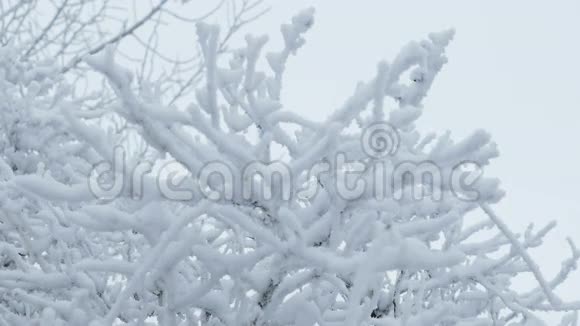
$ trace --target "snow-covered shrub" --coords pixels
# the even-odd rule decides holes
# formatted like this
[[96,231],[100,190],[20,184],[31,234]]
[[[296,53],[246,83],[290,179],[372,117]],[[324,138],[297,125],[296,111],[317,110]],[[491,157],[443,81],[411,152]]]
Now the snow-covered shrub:
[[[115,49],[110,46],[86,60],[89,65],[106,77],[117,98],[107,108],[139,134],[155,167],[140,179],[140,196],[136,196],[131,172],[138,166],[134,155],[122,157],[125,170],[105,176],[106,182],[120,176],[125,187],[113,198],[99,198],[91,186],[86,165],[116,161],[115,145],[123,144],[118,135],[102,129],[74,109],[74,98],[67,98],[43,85],[24,82],[6,90],[22,107],[31,108],[44,124],[65,126],[66,134],[51,140],[51,147],[35,145],[20,161],[2,153],[3,167],[9,167],[2,178],[0,301],[0,325],[349,325],[542,325],[536,311],[570,312],[561,325],[575,325],[579,303],[563,303],[553,292],[576,267],[580,254],[570,240],[572,254],[555,277],[548,281],[528,254],[554,226],[553,222],[537,232],[530,226],[523,235],[513,234],[491,208],[503,196],[497,180],[481,176],[472,179],[467,167],[484,168],[498,153],[487,132],[479,131],[455,143],[449,135],[420,134],[413,123],[422,115],[422,100],[447,59],[444,53],[454,31],[430,34],[425,41],[408,43],[391,63],[380,62],[375,77],[358,85],[352,96],[323,122],[311,121],[284,109],[281,98],[285,64],[305,43],[304,35],[314,23],[313,9],[302,11],[281,27],[284,48],[262,56],[267,37],[246,36],[246,47],[232,52],[228,62],[218,53],[219,27],[198,23],[198,41],[204,58],[204,85],[196,89],[196,101],[187,107],[166,104],[155,90],[135,92],[131,73],[115,62]],[[178,198],[158,189],[164,162],[176,162],[179,171],[188,175],[190,198]],[[431,168],[431,180],[404,177],[379,190],[377,180],[388,180],[402,165],[411,176],[421,176],[425,167]],[[522,294],[512,289],[511,280],[524,273],[531,273],[538,286]],[[44,168],[9,168],[28,163],[58,164],[59,176]],[[208,166],[233,178],[202,178]],[[59,101],[60,114],[40,114],[52,101]],[[263,182],[268,174],[282,171],[292,178]],[[257,166],[262,178],[244,174],[247,166]],[[282,182],[290,182],[291,196],[284,195]],[[354,184],[364,185],[355,195],[346,188]],[[475,223],[471,218],[480,211],[486,219]],[[32,137],[30,127],[18,139]],[[320,165],[327,168],[325,172],[313,173]],[[264,62],[269,70],[259,70]]]

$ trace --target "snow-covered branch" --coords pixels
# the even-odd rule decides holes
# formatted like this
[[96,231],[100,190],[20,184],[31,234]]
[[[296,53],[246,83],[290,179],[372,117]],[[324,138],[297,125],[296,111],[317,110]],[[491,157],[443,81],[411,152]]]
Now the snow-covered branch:
[[[346,325],[542,325],[538,311],[568,312],[561,325],[576,325],[580,302],[562,302],[554,292],[575,269],[580,253],[570,240],[571,255],[555,278],[547,279],[528,251],[539,246],[555,223],[536,231],[530,226],[522,236],[512,232],[490,207],[504,197],[497,179],[470,174],[470,166],[480,172],[499,154],[489,134],[480,130],[455,143],[449,135],[421,134],[414,125],[424,109],[422,102],[447,60],[445,52],[455,33],[451,30],[430,34],[424,41],[408,43],[391,62],[380,62],[375,77],[359,84],[353,94],[322,123],[310,121],[284,109],[282,90],[287,63],[306,44],[307,33],[314,24],[314,9],[305,9],[280,28],[284,47],[267,53],[268,37],[247,35],[244,47],[224,53],[223,42],[232,36],[217,26],[197,22],[197,36],[202,58],[198,88],[191,92],[192,103],[186,105],[155,91],[165,82],[151,79],[149,92],[139,87],[145,81],[119,63],[119,48],[107,43],[83,60],[106,79],[115,96],[98,107],[131,131],[143,148],[131,148],[119,132],[106,129],[81,105],[96,99],[89,94],[78,98],[53,66],[12,60],[14,53],[34,53],[40,49],[44,33],[23,48],[9,47],[0,49],[0,95],[3,99],[0,178],[0,325],[47,325]],[[96,171],[110,190],[121,180],[121,190],[106,199],[95,193],[88,178]],[[539,286],[526,293],[516,292],[511,281],[525,273],[531,273]],[[164,167],[187,176],[185,182],[173,182]],[[177,199],[175,188],[188,186],[192,196]],[[108,174],[95,168],[107,165],[123,168]],[[148,170],[139,170],[145,158],[150,159]],[[164,12],[162,1],[150,16]],[[9,8],[1,19],[23,9]],[[485,220],[474,220],[476,212],[484,213]]]

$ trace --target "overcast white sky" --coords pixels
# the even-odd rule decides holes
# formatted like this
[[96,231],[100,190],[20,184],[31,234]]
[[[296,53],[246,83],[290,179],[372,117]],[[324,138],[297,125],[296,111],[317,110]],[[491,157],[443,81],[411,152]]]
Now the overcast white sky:
[[[279,44],[279,25],[300,9],[311,6],[316,7],[316,24],[307,35],[307,43],[289,65],[285,81],[284,101],[286,108],[294,110],[314,119],[321,120],[350,95],[357,81],[372,77],[379,59],[391,59],[401,46],[410,40],[420,40],[430,32],[452,27],[456,29],[456,36],[448,51],[449,62],[436,80],[425,103],[425,113],[419,123],[421,130],[442,132],[448,129],[458,138],[480,127],[488,130],[498,144],[501,155],[485,173],[500,178],[507,195],[496,211],[513,227],[523,231],[528,222],[533,222],[540,226],[555,218],[560,224],[543,249],[537,250],[534,256],[547,274],[552,275],[560,267],[560,260],[568,256],[565,237],[569,235],[580,244],[580,129],[580,0],[541,1],[537,0],[435,1],[429,0],[385,1],[377,0],[353,1],[271,0],[272,11],[249,28],[253,33],[270,33],[272,44]],[[567,299],[577,298],[580,291],[580,277],[576,276],[561,293]]]

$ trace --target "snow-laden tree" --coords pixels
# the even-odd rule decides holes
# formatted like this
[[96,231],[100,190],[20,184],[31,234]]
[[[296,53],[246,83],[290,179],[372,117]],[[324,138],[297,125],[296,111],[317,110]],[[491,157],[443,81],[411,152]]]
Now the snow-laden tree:
[[[531,225],[523,234],[513,233],[491,207],[503,197],[498,181],[479,174],[499,152],[487,133],[481,130],[455,143],[449,135],[420,134],[414,126],[423,111],[422,101],[446,60],[444,52],[453,35],[453,30],[430,34],[427,40],[408,43],[390,63],[381,62],[373,79],[358,84],[352,96],[323,122],[311,121],[284,109],[282,98],[283,77],[287,61],[305,42],[304,35],[313,24],[313,9],[296,14],[289,23],[282,25],[283,48],[262,56],[267,37],[246,36],[246,47],[222,55],[219,44],[224,39],[217,26],[197,24],[198,41],[203,57],[203,85],[195,91],[195,101],[183,107],[162,96],[153,80],[148,87],[135,88],[136,77],[115,60],[116,47],[108,46],[85,61],[106,78],[116,97],[101,110],[125,123],[144,147],[136,150],[122,133],[102,128],[99,115],[78,105],[76,97],[64,86],[55,88],[42,65],[13,65],[9,51],[0,53],[2,93],[8,111],[30,111],[18,138],[22,154],[2,152],[0,191],[0,325],[347,325],[513,325],[542,325],[539,312],[565,313],[561,325],[576,325],[580,302],[565,303],[553,292],[576,267],[580,252],[570,240],[571,255],[556,276],[547,280],[527,251],[540,245],[555,223],[535,231]],[[536,284],[525,292],[517,292],[511,281],[528,273]],[[117,192],[95,192],[95,184],[114,187],[120,179],[123,187]],[[177,181],[165,170],[168,166],[188,178]],[[106,165],[119,166],[123,167],[103,174]],[[18,79],[11,80],[11,69],[18,69]],[[146,159],[152,169],[141,170]]]

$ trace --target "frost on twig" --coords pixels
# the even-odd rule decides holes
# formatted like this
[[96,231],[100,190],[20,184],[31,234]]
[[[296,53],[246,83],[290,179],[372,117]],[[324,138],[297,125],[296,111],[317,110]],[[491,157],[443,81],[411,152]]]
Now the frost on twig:
[[[0,53],[2,94],[12,106],[32,110],[29,121],[19,121],[16,112],[8,117],[17,125],[18,144],[3,152],[0,162],[0,263],[0,324],[85,325],[389,325],[543,325],[537,311],[568,312],[560,325],[576,325],[580,302],[563,303],[554,292],[576,267],[580,253],[570,240],[572,255],[553,279],[547,279],[529,254],[555,225],[551,223],[538,231],[528,227],[523,237],[513,233],[490,207],[504,196],[496,179],[480,176],[466,189],[457,189],[451,177],[460,162],[485,167],[499,154],[488,133],[480,130],[455,143],[449,135],[422,134],[414,127],[423,110],[422,101],[446,61],[445,50],[455,33],[451,30],[429,35],[426,40],[408,43],[391,62],[380,62],[375,77],[360,83],[352,95],[322,123],[311,121],[285,109],[281,97],[283,74],[292,55],[298,54],[314,21],[314,11],[307,8],[281,27],[282,49],[266,52],[268,37],[247,36],[245,47],[230,52],[229,62],[221,59],[219,27],[197,23],[198,39],[204,61],[202,82],[197,85],[193,103],[183,107],[152,92],[136,92],[136,79],[115,60],[115,48],[110,46],[85,61],[106,78],[116,97],[105,108],[135,132],[134,136],[147,145],[142,152],[132,149],[113,132],[108,132],[74,107],[76,99],[64,90],[53,89],[45,79],[13,82],[18,68],[21,76],[36,76],[37,67],[9,67],[10,56]],[[85,178],[95,164],[114,161],[114,151],[106,144],[123,144],[131,153],[122,157],[124,166],[135,167],[142,156],[153,157],[156,165],[169,160],[195,181],[206,166],[217,163],[233,175],[231,179],[213,180],[186,199],[174,200],[154,191],[161,174],[158,168],[143,174],[143,197],[134,198],[129,188],[106,200],[89,196]],[[408,166],[411,174],[422,171],[424,161],[436,166],[442,177],[429,187],[423,178],[403,179],[377,199],[377,187],[363,187],[356,197],[349,197],[336,184],[341,177],[370,186],[378,179],[376,167]],[[289,197],[279,179],[264,189],[243,187],[255,181],[241,169],[261,161],[264,173],[275,166],[286,166],[290,175]],[[378,124],[396,131],[397,146],[383,156],[378,148],[361,148],[361,142]],[[528,271],[534,276],[538,287],[522,294],[511,288],[512,279]],[[28,130],[36,127],[47,135],[41,139],[31,139]],[[488,218],[474,223],[471,216],[481,210]],[[208,196],[208,189],[220,189],[229,196]],[[323,162],[331,166],[325,173],[312,173]],[[349,162],[335,159],[344,153]],[[370,145],[388,144],[387,138]],[[358,174],[348,174],[359,165]],[[315,192],[304,191],[316,184]]]

